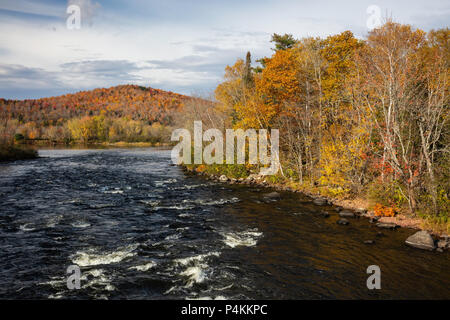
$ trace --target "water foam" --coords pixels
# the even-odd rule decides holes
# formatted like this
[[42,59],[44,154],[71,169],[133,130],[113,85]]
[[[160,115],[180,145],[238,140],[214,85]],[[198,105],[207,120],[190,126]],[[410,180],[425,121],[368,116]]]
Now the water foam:
[[233,232],[222,234],[223,238],[224,236],[223,242],[228,246],[232,248],[234,248],[240,246],[245,246],[249,247],[254,246],[257,244],[258,239],[262,236],[262,232],[258,232],[257,229],[251,229],[253,230],[248,230],[243,232],[237,233],[233,233]]
[[195,283],[200,283],[204,281],[206,277],[206,275],[204,269],[200,266],[195,266],[187,268],[184,272],[179,273],[181,274],[180,275],[188,277],[188,280],[185,287],[187,288],[191,287]]
[[79,222],[72,223],[71,225],[75,228],[86,228],[92,225],[90,223],[78,221]]
[[[204,281],[207,277],[206,270],[210,267],[205,263],[205,259],[209,257],[214,256],[218,257],[221,254],[218,252],[209,252],[209,253],[183,258],[173,260],[175,264],[187,267],[184,271],[180,272],[180,276],[187,277],[187,281],[185,284],[184,288],[188,288],[192,287],[196,283],[200,283]],[[176,287],[173,287],[166,292],[166,294],[176,289]]]
[[187,300],[227,300],[226,297],[222,296],[218,296],[214,298],[206,296],[202,297],[195,298],[189,297],[185,299]]
[[145,204],[148,205],[152,206],[156,206],[161,203],[159,202],[161,201],[155,200],[141,200],[140,202]]
[[183,203],[192,203],[200,205],[212,206],[217,205],[221,205],[229,203],[235,203],[240,201],[239,198],[235,197],[234,197],[230,199],[222,199],[211,201],[206,200],[202,199],[192,200],[183,200]]
[[103,286],[103,289],[107,291],[113,291],[116,289],[111,283],[112,279],[108,276],[105,274],[105,270],[101,269],[92,269],[94,270],[89,270],[82,273],[82,275],[80,279],[82,281],[88,281],[88,275],[89,275],[94,278],[90,280],[87,284],[83,286],[83,288],[88,287]]
[[29,226],[33,224],[29,223],[26,223],[28,224],[20,225],[19,228],[20,230],[26,232],[35,230],[35,228]]
[[133,270],[142,271],[144,272],[147,271],[152,268],[156,266],[156,263],[154,262],[149,262],[149,263],[141,265],[134,266],[129,268],[129,270]]
[[77,252],[72,260],[76,264],[80,266],[90,266],[108,264],[117,263],[129,257],[136,255],[136,253],[132,251],[135,250],[137,246],[136,245],[132,245],[118,250],[110,253],[94,253],[92,249],[90,252]]
[[169,179],[165,180],[155,181],[155,186],[161,187],[159,186],[165,186],[167,184],[172,184],[177,182],[177,179]]
[[177,264],[186,266],[187,265],[191,263],[196,263],[204,261],[205,258],[212,256],[216,256],[216,257],[220,256],[220,252],[208,252],[210,253],[202,254],[198,255],[184,258],[176,259],[173,261]]

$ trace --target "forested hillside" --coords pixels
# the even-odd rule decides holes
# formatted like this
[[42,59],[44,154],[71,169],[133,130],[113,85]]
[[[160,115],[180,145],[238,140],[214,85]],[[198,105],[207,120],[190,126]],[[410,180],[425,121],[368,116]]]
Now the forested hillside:
[[189,97],[175,93],[161,90],[133,85],[122,85],[116,87],[97,89],[54,97],[31,100],[10,100],[0,99],[0,105],[1,137],[3,141],[18,140],[38,140],[42,139],[56,142],[129,141],[143,141],[164,139],[167,135],[162,133],[173,120],[174,114],[180,112],[186,102],[194,100]]

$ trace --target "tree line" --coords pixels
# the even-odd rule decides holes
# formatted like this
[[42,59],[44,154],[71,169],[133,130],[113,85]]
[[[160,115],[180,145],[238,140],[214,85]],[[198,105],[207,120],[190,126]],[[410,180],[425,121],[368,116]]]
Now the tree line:
[[250,51],[244,59],[238,59],[233,66],[226,66],[224,80],[215,90],[216,105],[191,110],[185,119],[201,119],[208,126],[218,128],[267,129],[276,128],[280,130],[280,145],[281,169],[280,176],[274,178],[321,190],[334,196],[344,196],[352,194],[365,194],[381,203],[387,211],[402,208],[414,213],[425,213],[447,223],[450,191],[448,82],[449,66],[449,28],[427,32],[388,20],[384,25],[369,32],[365,39],[356,39],[350,30],[324,38],[309,37],[295,40],[290,34],[272,36],[274,55],[257,60],[259,66],[253,67]]

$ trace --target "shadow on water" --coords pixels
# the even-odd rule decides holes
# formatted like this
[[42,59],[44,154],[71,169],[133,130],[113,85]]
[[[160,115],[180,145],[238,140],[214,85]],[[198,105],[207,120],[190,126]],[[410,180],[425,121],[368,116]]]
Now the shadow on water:
[[[187,176],[177,167],[170,165],[170,151],[156,148],[123,149],[66,149],[40,150],[41,159],[0,164],[0,298],[182,299],[186,298],[237,299],[356,299],[450,299],[449,253],[428,252],[406,247],[403,242],[414,230],[380,230],[365,219],[351,219],[347,227],[336,224],[338,217],[332,207],[318,207],[299,194],[280,192],[281,198],[265,201],[264,194],[272,190],[239,185],[224,185],[193,176]],[[74,263],[82,269],[81,290],[67,290],[66,268]],[[367,290],[368,265],[378,265],[381,270],[381,290]],[[327,219],[318,213],[323,209],[331,215]],[[375,240],[373,245],[364,244],[364,240]]]

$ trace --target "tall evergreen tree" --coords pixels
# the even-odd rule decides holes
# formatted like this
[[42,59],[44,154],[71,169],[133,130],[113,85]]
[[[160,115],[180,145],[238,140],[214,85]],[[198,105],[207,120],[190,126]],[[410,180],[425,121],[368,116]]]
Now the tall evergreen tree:
[[287,34],[281,35],[274,33],[272,36],[271,42],[275,43],[275,48],[272,48],[273,51],[285,50],[293,47],[296,42],[297,41],[293,38],[292,34]]
[[248,50],[246,57],[246,61],[245,61],[243,78],[244,86],[248,88],[253,87],[254,83],[253,74],[252,76],[251,58],[251,54]]

